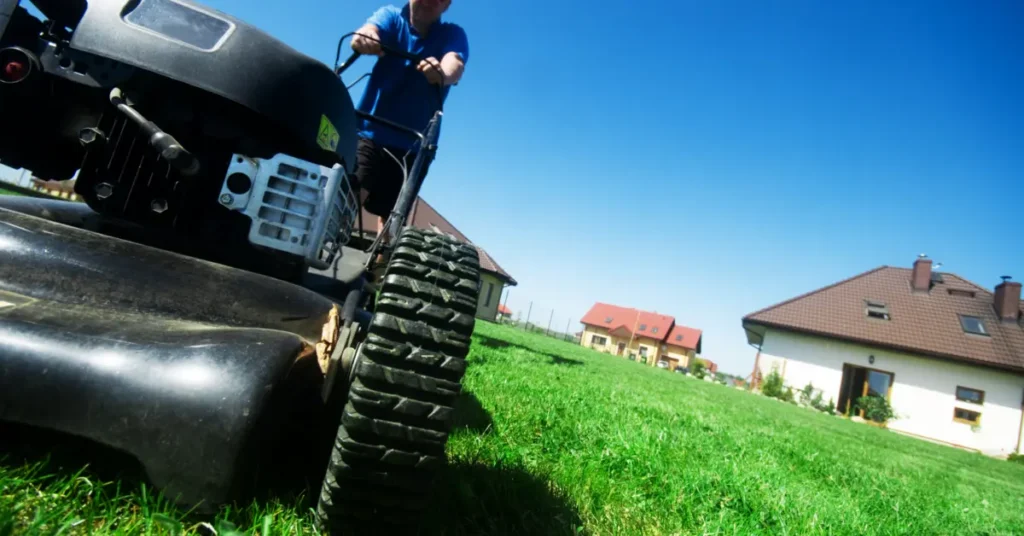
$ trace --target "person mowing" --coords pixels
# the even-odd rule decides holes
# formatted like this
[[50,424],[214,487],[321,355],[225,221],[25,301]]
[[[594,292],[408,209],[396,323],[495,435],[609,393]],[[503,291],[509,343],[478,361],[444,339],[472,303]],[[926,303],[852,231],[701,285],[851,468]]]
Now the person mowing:
[[[469,54],[467,34],[459,25],[440,19],[449,8],[452,0],[410,0],[404,7],[386,6],[378,9],[356,33],[351,42],[352,49],[362,54],[379,56],[356,109],[422,131],[440,105],[437,86],[441,86],[441,103],[447,99],[450,87],[461,80]],[[377,216],[378,232],[384,232],[383,223],[394,207],[407,172],[411,170],[416,154],[416,138],[381,124],[363,119],[359,123],[356,178],[363,206],[370,213]],[[380,43],[425,58],[414,70],[405,59],[383,53]],[[425,179],[430,162],[423,166],[422,174]]]

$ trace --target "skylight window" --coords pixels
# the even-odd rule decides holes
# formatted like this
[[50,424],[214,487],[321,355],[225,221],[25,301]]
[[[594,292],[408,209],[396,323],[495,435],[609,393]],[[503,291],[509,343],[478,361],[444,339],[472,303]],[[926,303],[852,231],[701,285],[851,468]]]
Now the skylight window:
[[677,342],[681,342],[683,340],[683,336],[681,335],[677,335],[675,338],[675,339]]
[[884,302],[873,300],[865,300],[866,306],[865,314],[870,318],[887,321],[891,320],[891,316],[887,306]]
[[659,333],[658,332],[658,327],[652,327],[651,332],[653,334]]
[[953,296],[957,296],[973,298],[976,296],[975,292],[967,290],[957,289],[953,289],[948,289],[948,293]]
[[989,335],[986,330],[982,319],[978,317],[962,315],[960,315],[960,320],[963,330],[968,333],[987,336]]
[[639,331],[646,331],[647,326],[645,325],[647,324],[640,324]]
[[606,323],[611,323],[613,320],[613,318],[611,317],[606,317],[605,322]]

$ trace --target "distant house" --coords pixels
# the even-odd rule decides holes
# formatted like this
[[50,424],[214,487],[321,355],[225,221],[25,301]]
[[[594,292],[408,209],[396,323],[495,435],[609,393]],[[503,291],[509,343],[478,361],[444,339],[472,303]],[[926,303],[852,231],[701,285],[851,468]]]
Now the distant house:
[[[422,229],[434,229],[451,234],[460,240],[473,244],[478,253],[480,265],[481,284],[477,307],[476,317],[493,322],[497,320],[499,303],[505,286],[517,286],[516,280],[509,274],[480,246],[472,243],[468,238],[422,198],[418,196],[411,209],[410,226]],[[378,232],[376,216],[364,211],[362,217],[364,235],[372,237]]]
[[700,360],[704,363],[708,371],[713,374],[717,374],[718,370],[718,364],[713,361],[707,359],[701,358]]
[[687,367],[701,350],[703,331],[676,324],[674,317],[602,303],[596,303],[581,320],[584,327],[579,344],[604,352],[620,356],[652,366],[662,362],[671,370],[678,366]]
[[500,320],[510,320],[512,316],[512,311],[508,307],[503,304],[499,304],[497,308],[497,315]]
[[991,292],[954,274],[933,272],[931,260],[918,258],[911,269],[883,266],[748,315],[742,321],[749,342],[758,348],[753,375],[755,384],[777,369],[786,385],[799,390],[809,383],[823,394],[823,400],[833,399],[839,412],[863,415],[854,408],[857,399],[868,394],[888,399],[897,416],[886,425],[893,430],[1000,456],[1021,451],[1024,428],[1024,332],[1020,283],[1005,280]]

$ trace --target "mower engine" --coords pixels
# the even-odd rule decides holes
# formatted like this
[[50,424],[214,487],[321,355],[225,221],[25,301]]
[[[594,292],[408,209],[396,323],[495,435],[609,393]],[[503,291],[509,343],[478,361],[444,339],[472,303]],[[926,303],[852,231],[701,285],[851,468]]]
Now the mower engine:
[[75,191],[96,211],[108,219],[130,223],[167,248],[258,271],[286,264],[291,275],[329,266],[350,235],[357,215],[357,199],[349,180],[355,165],[355,112],[347,90],[331,69],[232,17],[184,0],[35,0],[33,11],[21,0],[0,1],[0,163],[32,170],[37,177],[55,180],[75,179]]

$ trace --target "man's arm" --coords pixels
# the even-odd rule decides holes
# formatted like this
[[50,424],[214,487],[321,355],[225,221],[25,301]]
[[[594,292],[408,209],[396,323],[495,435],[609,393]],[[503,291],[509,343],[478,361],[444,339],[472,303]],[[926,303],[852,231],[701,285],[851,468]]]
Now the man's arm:
[[385,6],[374,12],[371,16],[356,33],[351,42],[351,47],[362,54],[382,56],[381,42],[393,39],[395,24],[395,18],[401,15],[393,6]]
[[444,85],[449,86],[459,83],[464,73],[469,56],[469,48],[468,39],[464,30],[456,25],[448,35],[446,45],[444,49],[444,54],[440,60],[432,57],[425,60],[417,68],[425,74],[431,84],[441,84],[441,76],[432,64],[439,67],[444,74]]
[[381,56],[383,53],[380,41],[380,32],[377,26],[371,23],[367,23],[357,30],[351,42],[351,48],[360,54]]
[[458,52],[449,52],[442,58],[441,67],[445,74],[445,79],[446,85],[456,85],[461,79],[465,69],[465,63]]
[[[439,61],[433,57],[428,57],[421,61],[417,68],[421,72],[425,75],[429,83],[434,84],[440,84],[443,82],[445,86],[449,86],[457,84],[461,79],[465,69],[465,64],[458,53],[453,52],[449,52]],[[438,69],[443,72],[443,80],[441,74]]]

